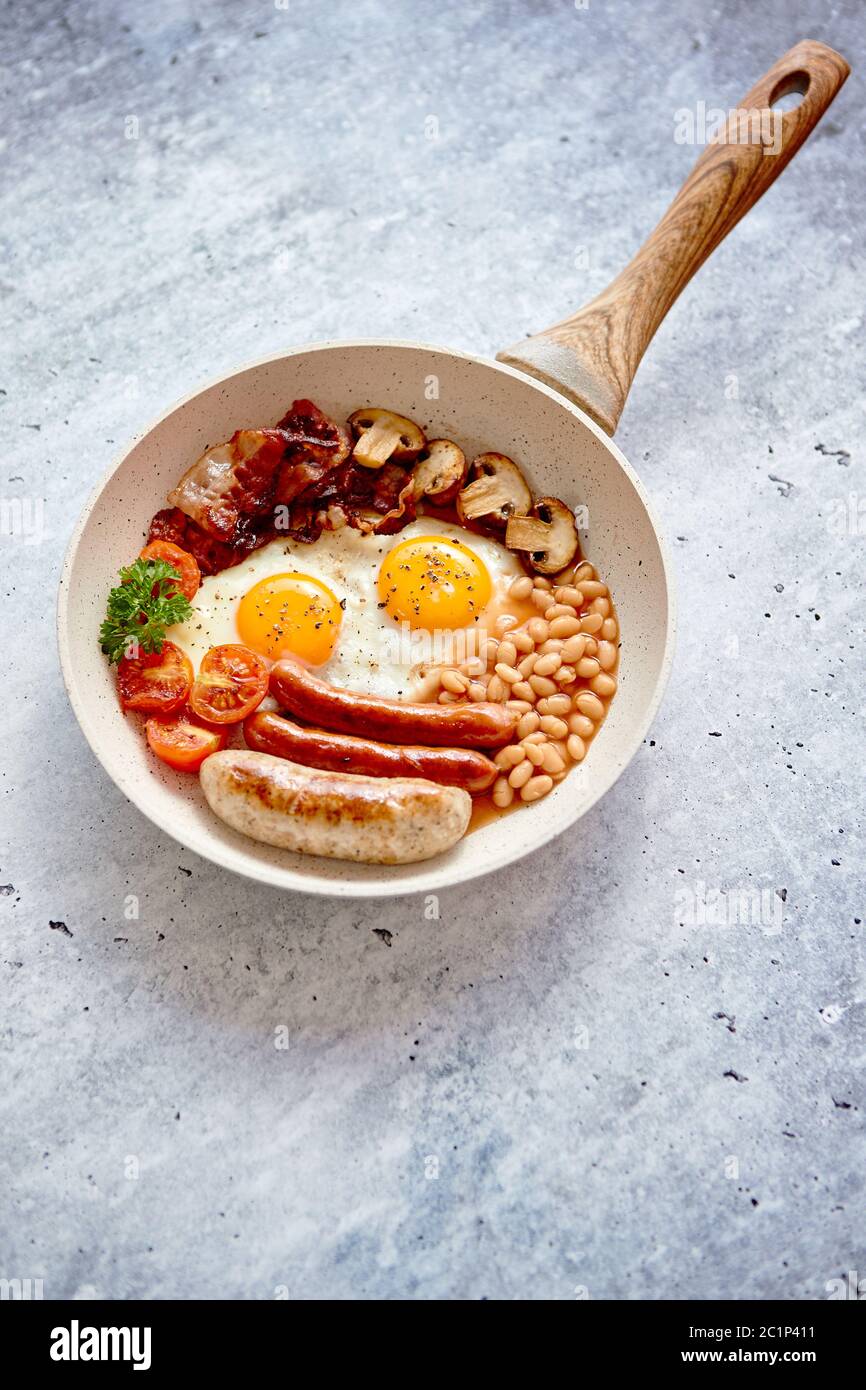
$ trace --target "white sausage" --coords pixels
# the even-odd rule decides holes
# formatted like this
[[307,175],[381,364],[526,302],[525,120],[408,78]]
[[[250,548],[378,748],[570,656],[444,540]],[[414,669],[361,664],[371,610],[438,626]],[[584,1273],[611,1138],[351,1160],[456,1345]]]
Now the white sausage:
[[248,750],[223,750],[206,759],[199,774],[206,799],[213,812],[233,828],[261,842],[307,854],[371,863],[396,864],[423,861],[452,847],[465,833],[471,813],[471,797],[464,789],[415,778],[383,778],[315,770],[275,756]]

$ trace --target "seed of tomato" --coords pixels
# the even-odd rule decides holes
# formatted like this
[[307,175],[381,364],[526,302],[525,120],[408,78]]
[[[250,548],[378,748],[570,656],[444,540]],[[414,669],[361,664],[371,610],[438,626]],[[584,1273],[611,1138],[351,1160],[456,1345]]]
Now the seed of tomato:
[[228,644],[211,648],[203,659],[189,698],[190,707],[199,718],[218,725],[236,723],[247,717],[261,702],[267,692],[269,677],[267,665],[260,657],[241,645]]
[[187,709],[174,716],[151,717],[146,723],[147,741],[154,754],[169,766],[180,771],[196,772],[207,757],[223,748],[228,740],[228,730],[208,728],[199,723]]
[[147,545],[140,553],[140,558],[146,561],[162,560],[172,566],[178,573],[180,577],[177,588],[189,601],[194,597],[200,585],[201,577],[199,566],[194,557],[188,552],[171,542],[160,540],[156,540]]
[[186,700],[193,681],[192,667],[187,657],[177,646],[166,640],[163,644],[161,653],[143,654],[124,657],[119,663],[117,677],[121,703],[124,708],[150,713],[174,713]]

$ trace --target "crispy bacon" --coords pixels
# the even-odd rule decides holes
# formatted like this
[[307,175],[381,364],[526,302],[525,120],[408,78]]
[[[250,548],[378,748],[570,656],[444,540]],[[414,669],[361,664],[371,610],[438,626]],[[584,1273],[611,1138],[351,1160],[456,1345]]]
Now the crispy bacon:
[[235,546],[238,531],[255,520],[272,515],[275,505],[289,503],[347,457],[351,446],[347,432],[326,417],[312,402],[299,399],[275,429],[239,429],[228,442],[209,448],[188,470],[167,499],[215,540]]
[[177,508],[166,508],[156,513],[151,522],[147,539],[148,544],[156,540],[163,540],[168,541],[183,548],[188,548],[184,545],[187,520],[186,515]]
[[300,399],[293,402],[292,407],[278,423],[277,428],[286,435],[288,456],[314,460],[332,467],[346,460],[351,449],[351,439],[348,431],[331,420],[310,400]]
[[269,519],[254,524],[244,520],[238,525],[233,545],[216,540],[177,507],[159,511],[152,519],[148,535],[148,543],[159,539],[168,540],[184,549],[194,556],[202,573],[208,575],[217,573],[238,563],[251,551],[267,543],[275,534]]
[[187,472],[167,499],[172,505],[154,516],[147,540],[167,539],[192,553],[204,574],[214,574],[240,562],[249,552],[280,536],[311,544],[327,529],[336,529],[347,523],[360,530],[387,534],[400,529],[416,515],[410,472],[391,461],[379,469],[364,468],[351,455],[351,439],[347,431],[324,415],[312,401],[298,399],[274,429],[238,431],[228,442],[208,450]]
[[352,445],[348,431],[329,419],[310,400],[297,400],[278,426],[287,439],[285,455],[277,476],[274,498],[275,505],[289,506],[308,490],[316,487],[331,471],[339,466],[348,458]]
[[209,449],[195,462],[168,496],[169,504],[178,508],[215,539],[230,544],[241,517],[264,515],[271,509],[277,469],[285,452],[286,440],[280,430],[239,430],[227,442]]

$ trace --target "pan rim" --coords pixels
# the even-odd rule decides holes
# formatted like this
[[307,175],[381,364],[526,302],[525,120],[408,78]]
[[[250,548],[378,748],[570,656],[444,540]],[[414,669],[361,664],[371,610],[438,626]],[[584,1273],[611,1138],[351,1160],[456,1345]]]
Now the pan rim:
[[[670,551],[653,504],[640,478],[614,441],[581,410],[552,387],[511,366],[476,353],[411,339],[329,339],[293,347],[245,362],[199,383],[129,439],[91,490],[67,542],[58,588],[56,628],[61,674],[77,722],[98,762],[123,795],[153,824],[185,848],[222,869],[281,890],[335,898],[382,898],[406,896],[469,882],[508,867],[551,842],[585,816],[610,789],[636,755],[656,715],[670,677],[676,640],[677,602]],[[87,705],[76,687],[68,621],[70,578],[84,530],[104,489],[135,447],[170,416],[202,394],[250,370],[263,368],[291,357],[349,348],[372,349],[408,349],[440,354],[470,362],[520,380],[562,406],[596,436],[631,482],[646,512],[658,544],[666,598],[665,635],[658,675],[652,692],[629,740],[611,758],[611,766],[579,814],[560,827],[546,830],[523,844],[502,863],[435,867],[436,858],[419,864],[410,881],[389,882],[387,878],[356,882],[336,880],[305,882],[303,872],[262,862],[228,863],[224,845],[213,851],[195,835],[168,828],[153,816],[135,788],[106,764],[98,739],[92,735]],[[287,875],[299,878],[298,884],[285,882]]]

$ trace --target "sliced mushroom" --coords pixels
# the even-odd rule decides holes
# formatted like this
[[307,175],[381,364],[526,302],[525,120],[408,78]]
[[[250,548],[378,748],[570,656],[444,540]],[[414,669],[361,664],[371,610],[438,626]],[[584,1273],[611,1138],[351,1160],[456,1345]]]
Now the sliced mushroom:
[[353,453],[358,462],[368,468],[377,469],[390,460],[407,465],[415,460],[425,444],[425,437],[422,430],[412,421],[381,408],[368,407],[354,412],[348,419],[357,440]]
[[486,453],[476,456],[469,469],[469,485],[458,494],[457,501],[458,514],[463,522],[472,521],[479,522],[501,530],[511,517],[528,512],[531,505],[531,494],[520,470],[510,458],[497,453]]
[[443,505],[452,501],[461,487],[466,475],[467,468],[465,454],[455,443],[446,439],[437,439],[428,442],[422,450],[416,462],[413,472],[414,495],[417,502],[423,495],[431,498],[438,505]]
[[531,514],[510,517],[507,524],[505,543],[509,549],[528,552],[527,558],[533,569],[542,574],[557,574],[570,563],[578,549],[578,535],[573,513],[561,500],[550,497],[542,497],[535,502]]

